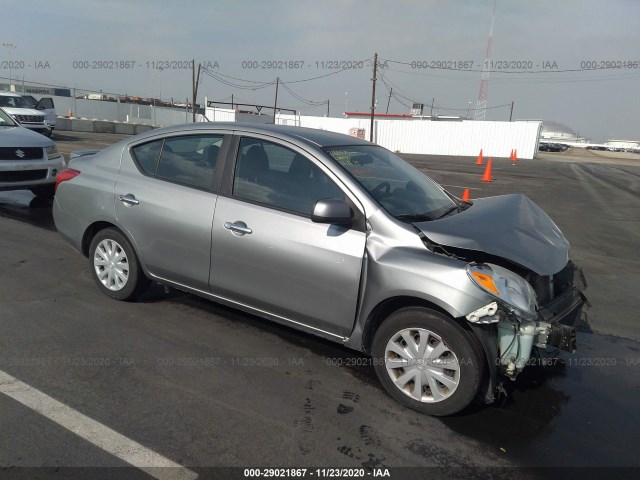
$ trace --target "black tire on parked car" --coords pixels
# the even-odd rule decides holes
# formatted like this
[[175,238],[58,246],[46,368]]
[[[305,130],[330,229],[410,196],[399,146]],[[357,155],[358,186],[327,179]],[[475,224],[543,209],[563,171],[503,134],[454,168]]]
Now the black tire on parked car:
[[142,293],[148,288],[150,281],[145,275],[135,252],[127,238],[119,231],[113,228],[107,228],[98,232],[92,240],[89,251],[89,257],[92,275],[100,290],[110,298],[123,301],[130,300]]
[[389,394],[400,403],[421,413],[438,416],[451,415],[468,406],[476,397],[486,369],[482,347],[476,336],[465,330],[452,319],[431,309],[420,307],[406,307],[395,312],[382,322],[375,334],[372,346],[373,364],[378,377]]
[[55,184],[50,184],[52,185],[48,185],[30,188],[31,191],[35,196],[43,198],[50,198],[54,197],[55,191]]

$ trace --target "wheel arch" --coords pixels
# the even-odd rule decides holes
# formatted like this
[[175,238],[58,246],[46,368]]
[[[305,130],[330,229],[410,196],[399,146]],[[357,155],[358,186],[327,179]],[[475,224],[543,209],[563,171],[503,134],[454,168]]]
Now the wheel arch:
[[484,394],[483,403],[492,403],[495,399],[494,391],[498,383],[497,375],[496,360],[498,353],[496,325],[472,325],[463,318],[456,318],[440,306],[423,298],[408,296],[396,296],[382,301],[376,305],[369,315],[364,325],[361,350],[366,354],[370,354],[375,333],[384,320],[400,309],[408,307],[421,307],[430,309],[440,313],[465,330],[468,334],[476,337],[482,347],[487,375],[484,376],[480,391]]
[[373,308],[364,325],[362,337],[362,350],[369,355],[371,352],[371,347],[375,333],[384,320],[397,311],[403,308],[410,307],[424,307],[438,312],[446,316],[452,321],[456,323],[466,330],[472,331],[466,322],[454,317],[446,310],[440,306],[424,298],[408,296],[396,296],[384,300],[380,302]]
[[97,220],[92,223],[86,228],[81,241],[81,253],[87,258],[91,257],[89,251],[91,243],[97,233],[107,228],[113,228],[125,236],[133,248],[142,269],[147,277],[149,277],[149,273],[143,260],[136,242],[132,238],[127,230],[112,222],[101,220]]
[[109,228],[113,228],[119,231],[124,235],[128,237],[125,232],[116,225],[112,223],[105,221],[96,221],[88,226],[85,230],[82,238],[81,245],[81,252],[85,257],[89,258],[89,249],[92,241],[96,234],[102,230]]

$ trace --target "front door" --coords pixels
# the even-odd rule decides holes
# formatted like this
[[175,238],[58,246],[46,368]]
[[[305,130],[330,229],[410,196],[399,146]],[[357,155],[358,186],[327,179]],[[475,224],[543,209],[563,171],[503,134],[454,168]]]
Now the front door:
[[240,143],[233,182],[233,193],[228,197],[219,196],[213,223],[212,248],[211,290],[215,294],[293,322],[341,336],[346,336],[351,332],[355,318],[366,237],[366,233],[353,228],[314,223],[309,217],[316,200],[331,198],[344,198],[345,194],[314,161],[287,146],[243,136]]

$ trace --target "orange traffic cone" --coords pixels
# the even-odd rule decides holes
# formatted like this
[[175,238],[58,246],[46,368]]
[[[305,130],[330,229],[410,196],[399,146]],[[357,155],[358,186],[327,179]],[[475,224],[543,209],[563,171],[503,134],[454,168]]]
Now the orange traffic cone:
[[517,149],[514,149],[513,152],[513,157],[512,161],[515,163],[517,160]]
[[516,154],[516,153],[515,149],[512,149],[510,156],[510,158],[513,164],[515,164],[517,159]]
[[492,161],[491,157],[489,157],[485,171],[483,176],[481,180],[483,182],[492,182]]
[[479,155],[478,154],[476,165],[482,165],[483,163],[483,151],[481,148]]
[[470,195],[469,188],[465,188],[461,199],[465,202],[469,202],[470,199]]

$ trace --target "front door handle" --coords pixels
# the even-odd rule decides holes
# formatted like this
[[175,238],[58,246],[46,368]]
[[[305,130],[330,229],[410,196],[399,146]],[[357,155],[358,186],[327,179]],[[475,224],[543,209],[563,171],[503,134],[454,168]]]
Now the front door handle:
[[139,201],[137,200],[133,194],[128,194],[124,195],[118,195],[119,200],[125,204],[127,206],[131,206],[138,205]]
[[233,233],[237,235],[252,234],[252,229],[247,227],[245,223],[241,221],[237,221],[235,222],[224,222],[224,228],[229,230]]

